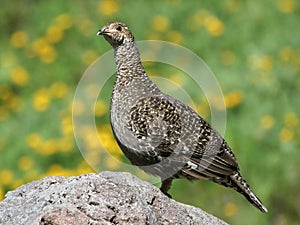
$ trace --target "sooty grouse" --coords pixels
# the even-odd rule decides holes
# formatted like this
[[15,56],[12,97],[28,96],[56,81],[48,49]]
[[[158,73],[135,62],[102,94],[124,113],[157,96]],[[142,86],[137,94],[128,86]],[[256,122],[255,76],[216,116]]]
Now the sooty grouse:
[[246,197],[248,201],[263,212],[267,212],[266,208],[252,191],[240,173],[236,158],[228,145],[219,133],[215,130],[190,107],[176,99],[160,91],[147,75],[142,65],[138,49],[131,31],[124,23],[114,22],[106,25],[98,31],[97,35],[103,35],[113,48],[117,70],[116,80],[114,86],[111,100],[110,117],[113,132],[120,147],[132,164],[138,166],[146,172],[161,177],[162,182],[161,191],[167,195],[173,179],[177,178],[198,179],[206,179],[236,190]]

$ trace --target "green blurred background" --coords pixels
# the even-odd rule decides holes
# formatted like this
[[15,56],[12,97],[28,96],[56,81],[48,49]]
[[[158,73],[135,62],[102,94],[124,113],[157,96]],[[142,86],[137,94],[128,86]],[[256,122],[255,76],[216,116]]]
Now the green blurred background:
[[[243,175],[269,210],[268,214],[261,213],[236,192],[206,181],[190,182],[183,180],[175,181],[170,193],[175,200],[199,207],[232,224],[252,224],[293,225],[300,224],[300,181],[299,177],[300,167],[299,159],[300,109],[299,98],[300,76],[300,4],[299,0],[289,0],[243,1],[239,0],[185,1],[181,0],[153,1],[114,0],[94,1],[43,1],[26,0],[22,1],[2,1],[0,12],[1,43],[0,98],[0,199],[4,198],[5,193],[27,182],[51,175],[59,175],[70,176],[93,172],[92,168],[86,163],[76,145],[72,125],[72,104],[76,87],[83,73],[92,62],[111,48],[102,38],[95,35],[99,28],[108,22],[119,20],[125,22],[135,34],[136,40],[162,40],[177,43],[191,50],[204,59],[216,76],[223,90],[227,111],[227,127],[225,137],[237,156]],[[105,91],[100,95],[95,108],[95,115],[100,138],[115,157],[124,160],[112,136],[108,121],[109,98],[113,82],[113,78],[107,82]],[[191,95],[197,111],[209,121],[210,110],[203,95],[190,89],[190,81],[177,70],[163,65],[145,62],[145,66],[151,75],[162,74],[178,84]],[[108,156],[101,161],[107,170],[121,170],[119,163]],[[86,142],[92,146],[95,137],[86,132]],[[97,151],[93,151],[89,157],[97,161]],[[76,113],[81,114],[87,109],[78,107]],[[144,179],[152,179],[144,174],[139,174]]]

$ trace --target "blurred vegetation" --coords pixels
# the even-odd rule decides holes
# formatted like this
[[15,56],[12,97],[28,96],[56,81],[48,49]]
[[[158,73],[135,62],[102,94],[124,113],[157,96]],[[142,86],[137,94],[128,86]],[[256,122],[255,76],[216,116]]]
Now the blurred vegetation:
[[[236,192],[206,181],[200,181],[192,183],[182,180],[175,181],[170,193],[176,200],[202,208],[232,224],[252,224],[293,225],[300,224],[300,192],[299,165],[300,129],[299,117],[300,113],[299,95],[300,79],[300,0],[250,1],[233,0],[215,1],[187,1],[177,0],[157,1],[110,0],[96,1],[43,1],[25,0],[23,1],[2,1],[0,12],[1,43],[0,96],[0,199],[3,199],[6,192],[30,181],[52,175],[61,175],[68,176],[94,172],[80,154],[74,138],[72,122],[72,104],[76,87],[83,73],[92,62],[111,48],[102,38],[95,35],[99,28],[108,22],[117,20],[125,22],[135,34],[136,40],[146,40],[153,39],[173,42],[190,49],[206,61],[215,74],[223,90],[227,109],[227,121],[226,138],[237,156],[242,173],[269,210],[269,214],[262,214]],[[95,113],[99,135],[106,147],[111,149],[115,156],[124,159],[112,136],[108,120],[109,98],[113,83],[113,77],[106,85],[96,104]],[[144,64],[151,75],[164,74],[184,88],[191,96],[199,113],[209,120],[209,108],[203,96],[189,88],[189,83],[179,71],[153,63]],[[108,157],[102,160],[107,170],[121,170],[117,161]],[[86,139],[88,144],[92,145],[94,137],[87,132]],[[90,157],[97,161],[95,152]],[[85,113],[83,108],[76,113]],[[146,179],[151,179],[145,175],[140,175]]]

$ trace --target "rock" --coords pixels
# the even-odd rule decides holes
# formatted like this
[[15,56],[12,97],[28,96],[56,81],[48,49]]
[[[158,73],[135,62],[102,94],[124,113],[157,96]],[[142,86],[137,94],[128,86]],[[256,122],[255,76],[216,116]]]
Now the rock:
[[0,204],[0,225],[16,225],[20,224],[31,225],[66,225],[91,224],[96,225],[109,224],[187,224],[224,225],[226,223],[208,214],[200,209],[174,201],[166,196],[156,187],[147,182],[141,180],[129,173],[119,172],[103,172],[99,174],[88,174],[75,177],[49,177],[26,184],[13,191],[7,193],[4,200]]

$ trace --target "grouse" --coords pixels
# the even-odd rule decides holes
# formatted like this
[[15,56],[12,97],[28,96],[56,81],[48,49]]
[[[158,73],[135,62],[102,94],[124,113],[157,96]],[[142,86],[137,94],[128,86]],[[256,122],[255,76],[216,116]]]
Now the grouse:
[[162,181],[161,190],[167,197],[173,178],[186,178],[190,180],[201,179],[207,179],[224,186],[232,188],[245,196],[248,201],[263,212],[267,212],[267,208],[260,201],[240,174],[237,160],[230,147],[217,131],[213,128],[191,108],[185,104],[161,91],[151,80],[145,72],[134,37],[130,30],[123,22],[113,22],[106,25],[96,33],[103,36],[113,48],[117,72],[111,99],[110,112],[110,120],[113,133],[122,151],[132,164],[137,166],[146,172],[160,177]]

